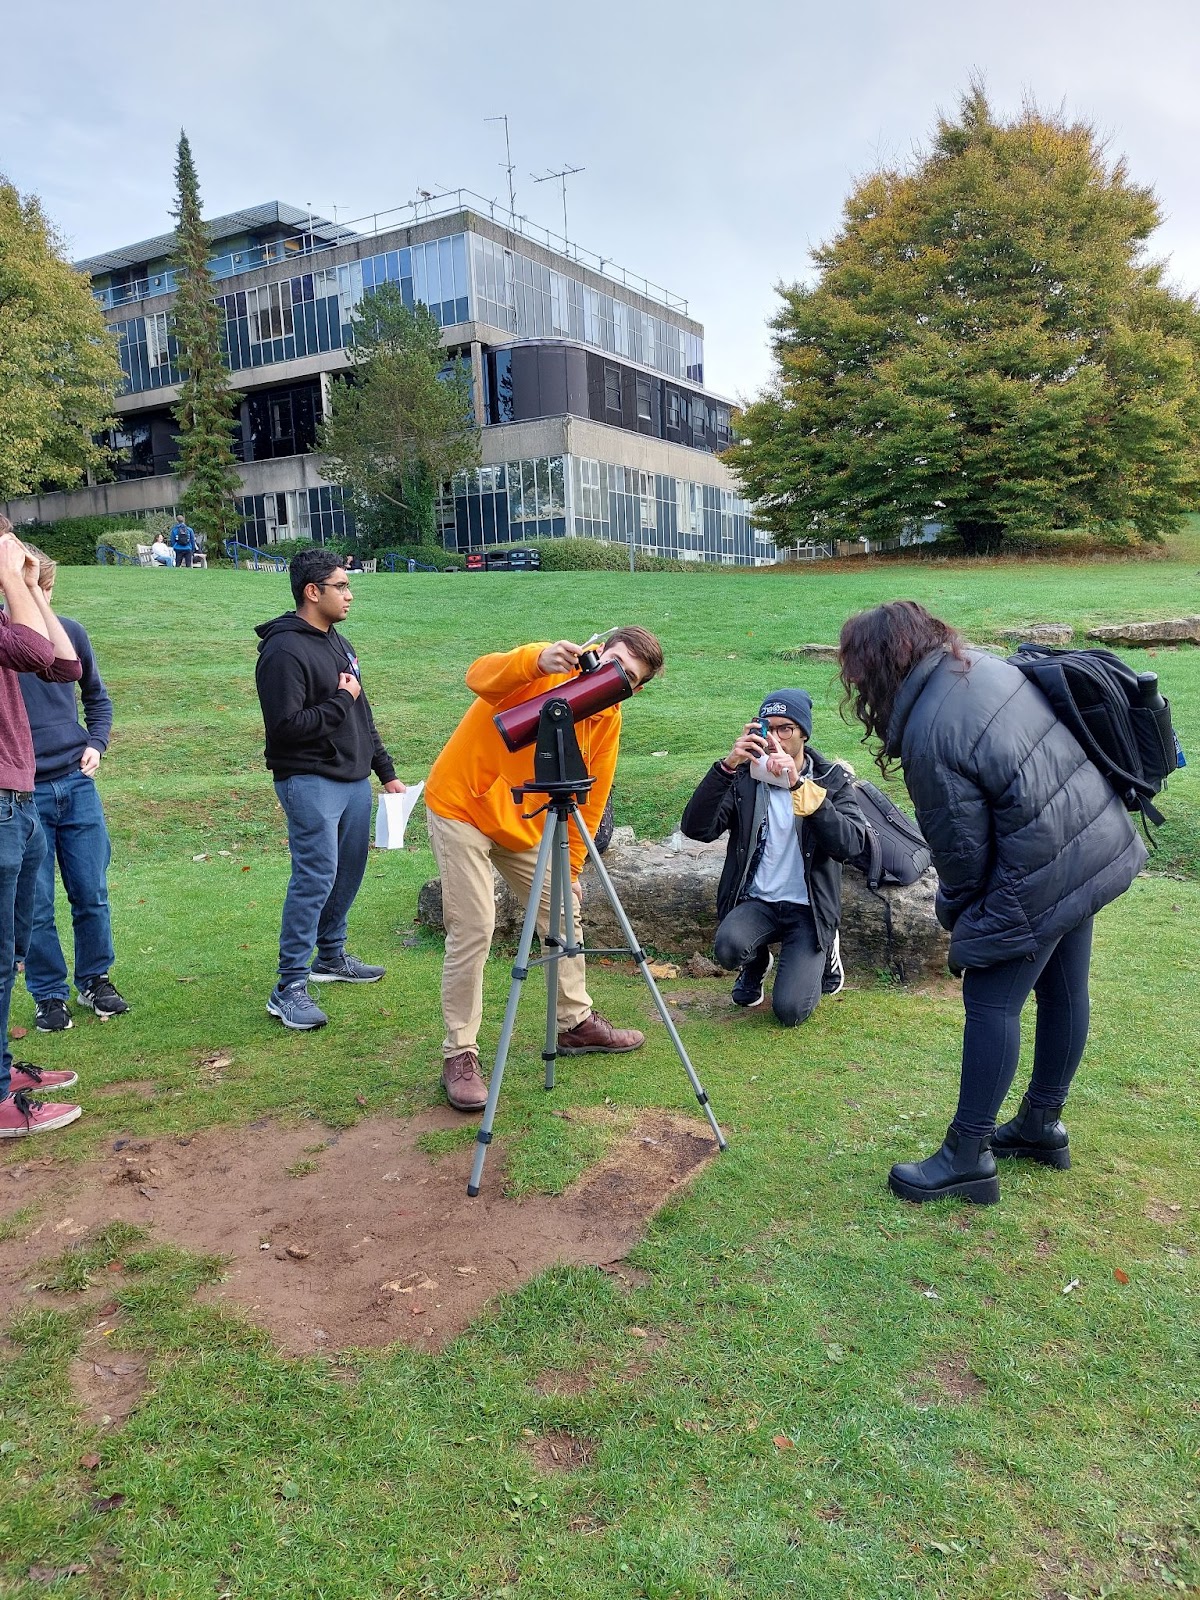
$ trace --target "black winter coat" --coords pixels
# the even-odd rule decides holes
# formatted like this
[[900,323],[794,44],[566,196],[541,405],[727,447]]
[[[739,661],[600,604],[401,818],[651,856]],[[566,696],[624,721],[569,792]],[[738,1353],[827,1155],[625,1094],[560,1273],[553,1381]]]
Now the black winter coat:
[[907,787],[939,877],[937,919],[951,934],[949,963],[956,972],[1035,955],[1126,890],[1148,857],[1118,797],[1037,688],[1014,667],[985,653],[969,650],[965,664],[940,651],[928,655],[907,675],[897,698],[886,738],[887,752],[900,758]]
[[[840,924],[842,863],[859,855],[867,842],[866,824],[845,768],[809,747],[813,780],[826,790],[826,800],[809,816],[796,820],[810,904],[820,949],[827,951]],[[751,776],[748,763],[729,774],[718,760],[704,777],[685,809],[680,825],[686,837],[710,843],[728,830],[730,836],[717,898],[717,912],[722,919],[744,898],[746,881],[767,812],[767,786]]]

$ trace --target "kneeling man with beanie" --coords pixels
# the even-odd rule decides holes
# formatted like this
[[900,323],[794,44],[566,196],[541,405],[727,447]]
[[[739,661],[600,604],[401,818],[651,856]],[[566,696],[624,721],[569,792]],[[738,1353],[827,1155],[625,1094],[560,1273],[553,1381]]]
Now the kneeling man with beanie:
[[812,726],[812,699],[803,689],[777,689],[762,702],[757,720],[746,724],[726,757],[714,763],[687,805],[680,825],[685,836],[708,843],[729,831],[727,857],[718,890],[719,923],[713,952],[719,965],[740,972],[732,994],[736,1004],[752,1008],[764,1002],[764,980],[774,961],[771,945],[781,947],[771,1001],[776,1018],[789,1028],[805,1022],[824,993],[837,993],[844,981],[839,944],[842,863],[860,854],[867,840],[866,823],[852,789],[849,769],[808,747]]

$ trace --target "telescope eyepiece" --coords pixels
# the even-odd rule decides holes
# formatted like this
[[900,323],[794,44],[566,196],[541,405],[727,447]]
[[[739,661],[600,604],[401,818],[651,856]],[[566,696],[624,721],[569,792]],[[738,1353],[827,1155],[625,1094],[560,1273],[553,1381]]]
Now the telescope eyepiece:
[[582,651],[578,658],[578,665],[581,673],[589,673],[595,671],[600,665],[600,656],[597,650],[593,648]]

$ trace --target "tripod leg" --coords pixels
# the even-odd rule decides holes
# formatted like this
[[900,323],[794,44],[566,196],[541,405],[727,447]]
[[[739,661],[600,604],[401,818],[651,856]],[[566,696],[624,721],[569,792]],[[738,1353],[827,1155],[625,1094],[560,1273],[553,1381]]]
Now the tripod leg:
[[648,967],[647,958],[639,944],[602,859],[576,805],[571,807],[571,816],[584,842],[588,854],[633,957],[641,972],[697,1098],[704,1111],[717,1143],[718,1150],[725,1151],[727,1144],[710,1105],[707,1094],[697,1075],[664,1000]]
[[494,1117],[523,985],[528,973],[528,963],[554,836],[554,829],[549,813],[538,854],[517,953],[503,1022],[489,1085],[489,1091],[476,1141],[474,1157],[466,1193],[471,1197],[478,1195],[487,1148],[491,1141]]
[[[554,811],[554,835],[550,871],[550,899],[547,936],[544,942],[547,1001],[546,1037],[542,1058],[545,1065],[545,1089],[550,1092],[555,1086],[555,1067],[557,1050],[558,953],[561,949],[561,928],[563,917],[563,863],[566,841],[565,819]],[[569,853],[567,856],[569,886]]]

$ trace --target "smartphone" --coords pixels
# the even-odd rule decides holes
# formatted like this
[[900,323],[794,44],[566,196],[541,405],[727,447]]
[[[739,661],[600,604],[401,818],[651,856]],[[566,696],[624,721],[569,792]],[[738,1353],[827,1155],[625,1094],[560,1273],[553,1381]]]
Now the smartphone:
[[765,718],[758,718],[758,724],[762,739],[769,749],[770,745],[770,730],[767,722]]

